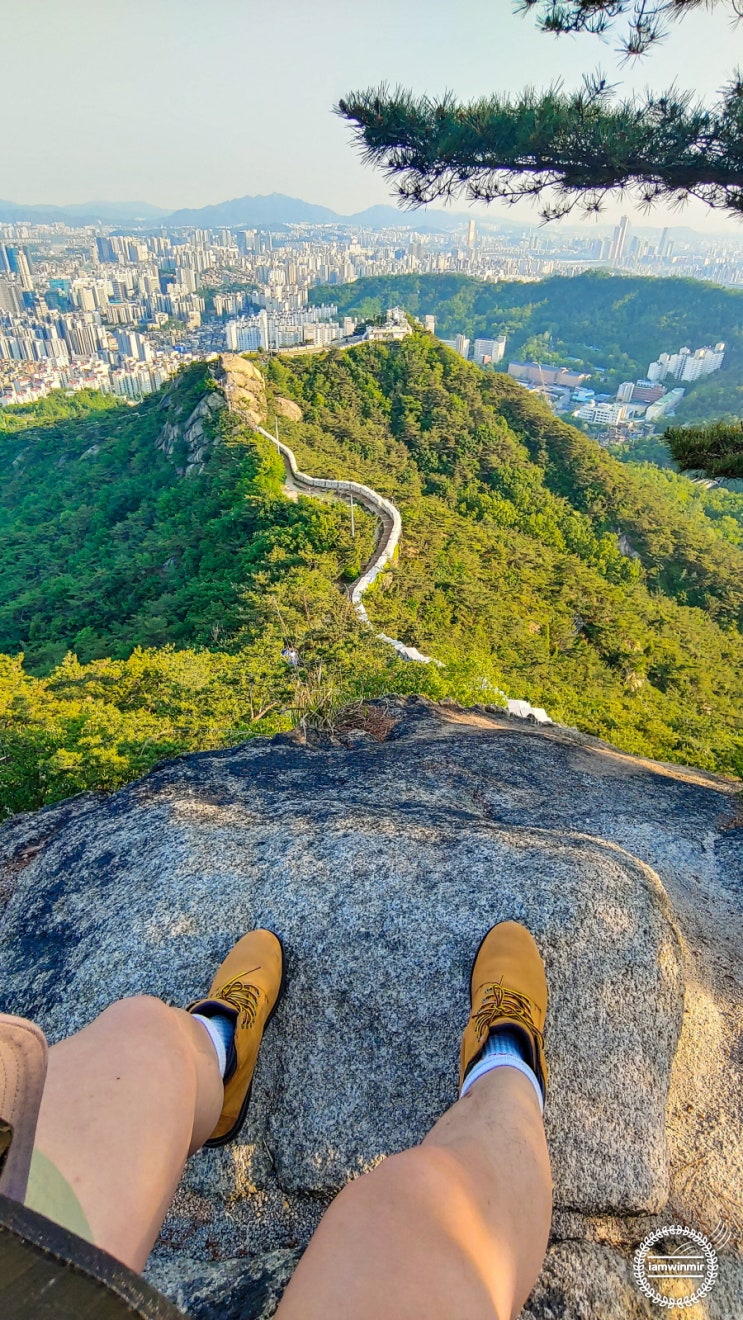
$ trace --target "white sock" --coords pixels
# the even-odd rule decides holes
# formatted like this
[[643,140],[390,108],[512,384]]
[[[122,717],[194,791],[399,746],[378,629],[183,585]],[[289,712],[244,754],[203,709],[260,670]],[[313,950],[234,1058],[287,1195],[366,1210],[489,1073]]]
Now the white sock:
[[524,1057],[525,1051],[518,1032],[509,1028],[505,1028],[491,1032],[479,1059],[467,1074],[460,1092],[460,1099],[467,1093],[476,1080],[497,1067],[511,1067],[519,1071],[529,1079],[536,1092],[542,1113],[544,1108],[544,1098],[537,1076]]
[[218,1014],[208,1017],[193,1013],[193,1019],[201,1024],[207,1032],[216,1052],[220,1075],[224,1078],[227,1067],[227,1051],[234,1038],[234,1025],[226,1015]]

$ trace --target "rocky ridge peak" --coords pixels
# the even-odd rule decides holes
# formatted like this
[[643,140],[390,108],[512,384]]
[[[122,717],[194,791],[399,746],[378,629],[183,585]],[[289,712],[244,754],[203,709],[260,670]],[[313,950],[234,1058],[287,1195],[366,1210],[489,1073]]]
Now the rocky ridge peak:
[[258,367],[250,360],[231,353],[222,353],[214,366],[214,377],[218,382],[228,406],[253,428],[265,423],[267,415],[265,380]]
[[[183,416],[183,407],[178,398],[177,387],[165,394],[163,404],[168,415],[155,442],[155,447],[171,457],[179,445],[185,444],[186,453],[185,463],[178,470],[180,475],[185,476],[203,471],[205,455],[211,442],[207,425],[210,417],[226,406],[251,428],[258,428],[267,421],[267,402],[264,376],[250,360],[231,353],[220,354],[212,366],[213,376],[217,386],[203,395],[187,416]],[[277,398],[276,412],[293,420],[301,420],[302,413],[298,405],[289,399]]]
[[225,407],[225,400],[219,392],[212,391],[203,395],[195,406],[185,418],[180,415],[182,411],[176,403],[171,403],[172,416],[166,420],[155,442],[155,447],[171,458],[177,446],[185,444],[185,462],[178,469],[179,475],[184,476],[203,471],[205,456],[211,441],[204,424],[218,411]]
[[303,416],[301,407],[293,400],[279,396],[275,397],[275,410],[278,415],[293,421],[301,421]]

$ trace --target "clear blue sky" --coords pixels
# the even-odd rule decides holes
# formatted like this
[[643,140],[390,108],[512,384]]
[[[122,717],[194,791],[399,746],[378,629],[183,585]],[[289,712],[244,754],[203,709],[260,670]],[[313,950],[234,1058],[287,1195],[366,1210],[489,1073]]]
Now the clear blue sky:
[[[348,126],[331,114],[331,106],[343,93],[384,80],[437,94],[450,87],[464,100],[493,91],[515,91],[528,83],[542,88],[560,78],[568,88],[597,67],[627,86],[665,88],[674,81],[712,99],[743,52],[743,28],[733,29],[726,12],[695,12],[676,26],[666,44],[638,65],[623,69],[612,38],[606,43],[587,36],[556,39],[538,33],[532,19],[514,15],[510,0],[221,0],[0,0],[2,130],[1,196],[16,201],[65,204],[90,200],[146,200],[165,207],[198,206],[250,193],[285,192],[347,213],[390,198],[384,177],[361,164],[350,145]],[[669,220],[701,228],[729,226],[696,204]],[[670,216],[659,209],[649,223],[665,223]],[[610,220],[629,207],[619,204],[607,213]],[[509,214],[531,219],[528,205]]]

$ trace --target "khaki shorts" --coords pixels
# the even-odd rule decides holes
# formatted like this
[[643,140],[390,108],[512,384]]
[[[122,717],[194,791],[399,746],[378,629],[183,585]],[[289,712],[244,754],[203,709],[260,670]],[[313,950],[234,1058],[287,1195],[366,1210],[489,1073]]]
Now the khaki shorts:
[[50,1160],[38,1150],[33,1151],[25,1203],[28,1207],[91,1243],[94,1239],[81,1205],[72,1187]]

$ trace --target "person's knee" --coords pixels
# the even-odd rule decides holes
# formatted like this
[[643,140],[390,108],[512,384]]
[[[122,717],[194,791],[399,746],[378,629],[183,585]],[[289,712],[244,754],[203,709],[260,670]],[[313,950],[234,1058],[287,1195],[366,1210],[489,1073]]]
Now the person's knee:
[[341,1197],[376,1201],[407,1208],[416,1216],[429,1211],[434,1218],[439,1217],[441,1207],[451,1205],[452,1201],[468,1197],[467,1178],[460,1162],[452,1152],[439,1147],[421,1145],[388,1157],[367,1174],[349,1183],[342,1193]]
[[[194,1045],[194,1024],[187,1014],[166,1004],[154,996],[136,995],[114,1002],[91,1024],[101,1050],[111,1051],[127,1075],[138,1075],[144,1070],[151,1082],[167,1089],[191,1095],[197,1087],[198,1057]],[[200,1030],[199,1038],[202,1034],[208,1046],[207,1034]]]
[[174,1010],[166,1005],[163,1001],[154,996],[143,994],[124,998],[113,1003],[102,1012],[96,1021],[100,1027],[120,1033],[123,1038],[135,1036],[146,1036],[154,1038],[177,1037],[178,1026]]

